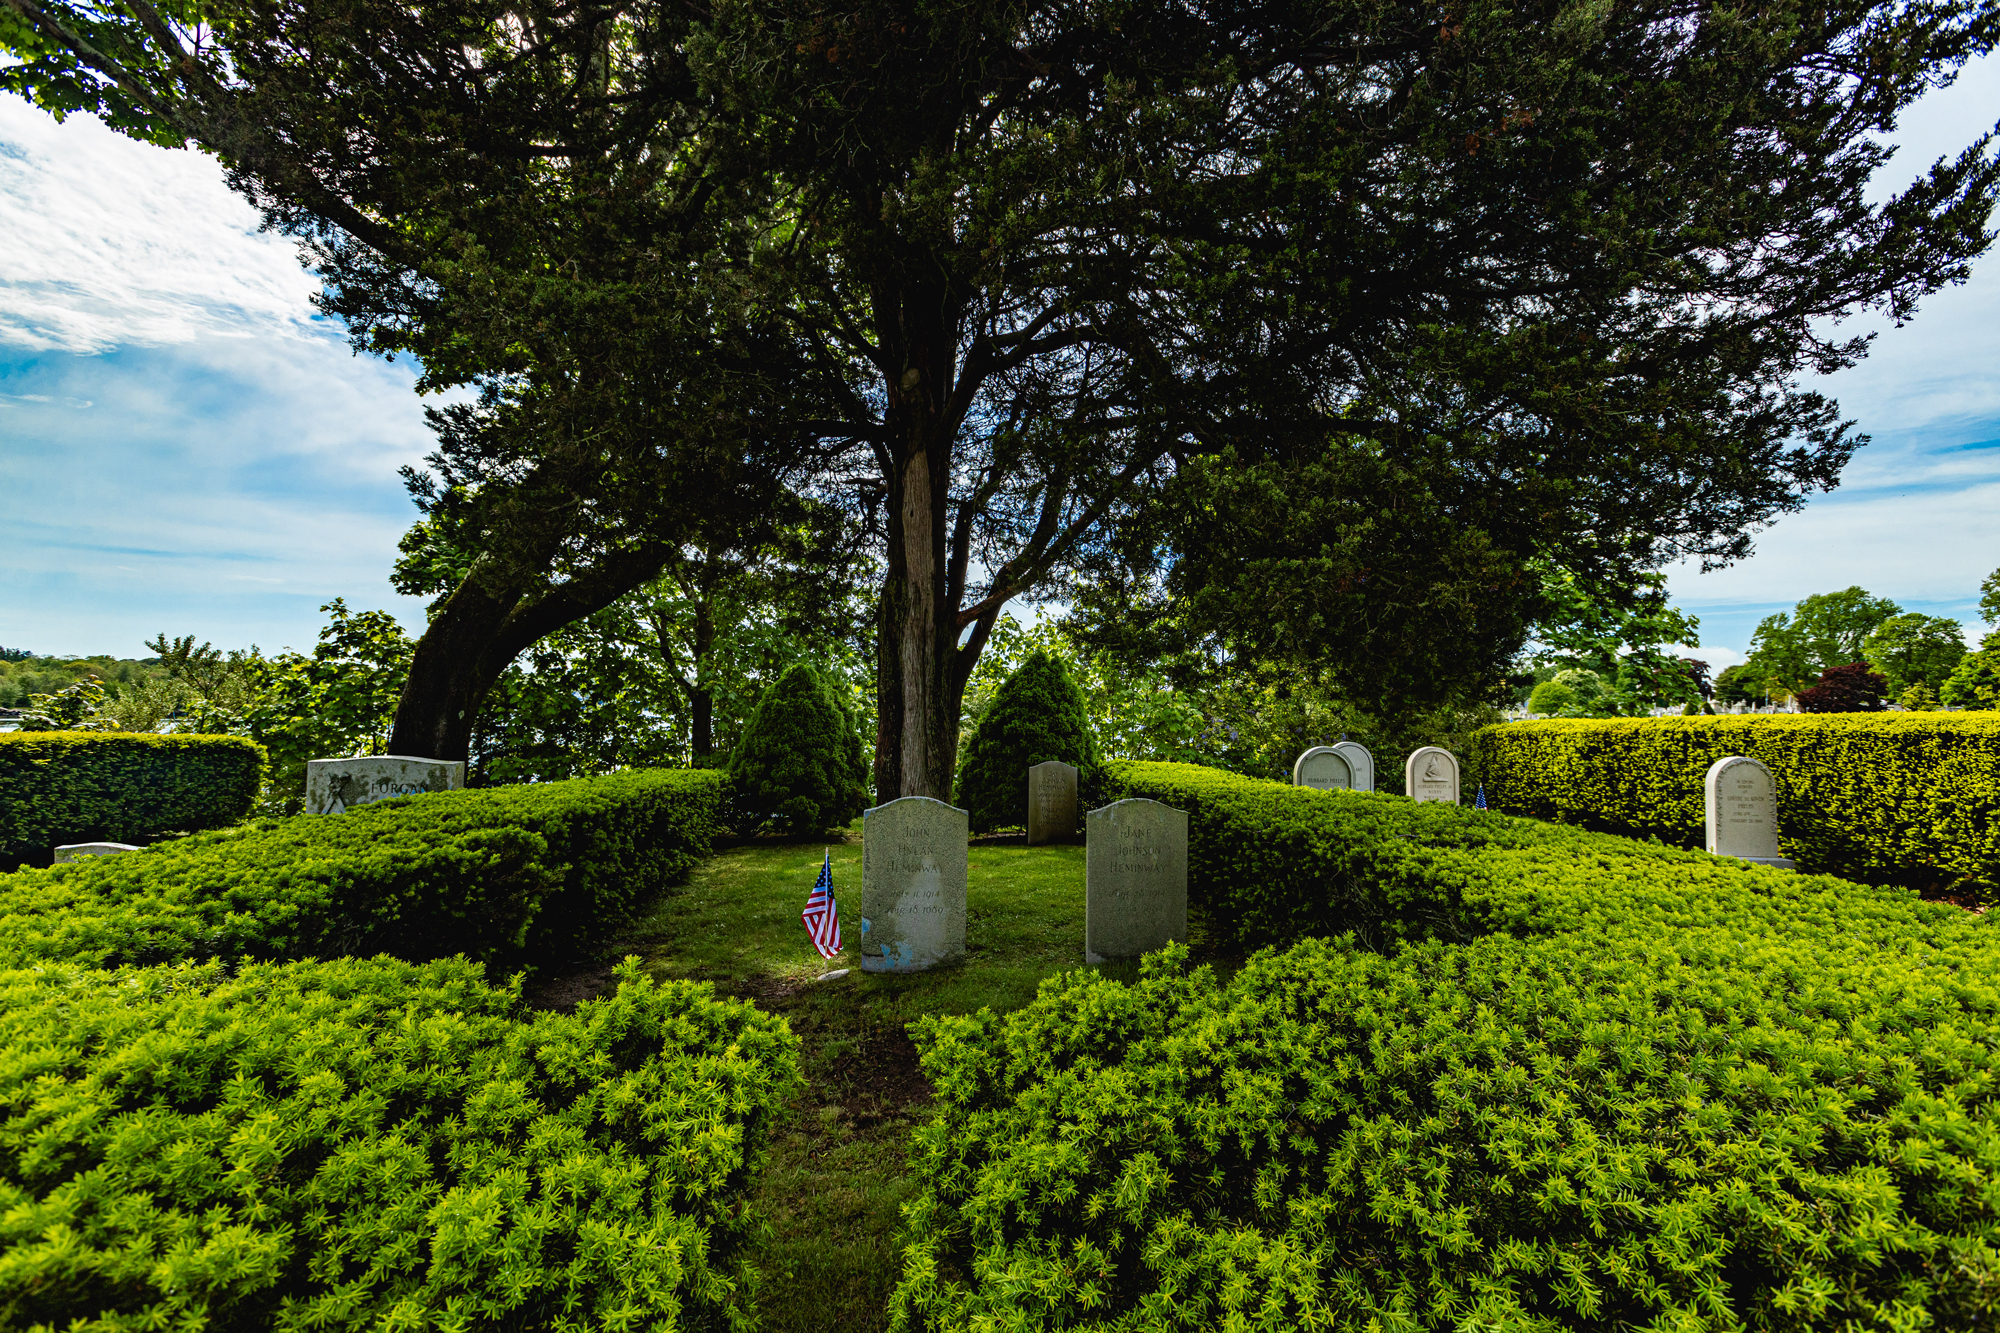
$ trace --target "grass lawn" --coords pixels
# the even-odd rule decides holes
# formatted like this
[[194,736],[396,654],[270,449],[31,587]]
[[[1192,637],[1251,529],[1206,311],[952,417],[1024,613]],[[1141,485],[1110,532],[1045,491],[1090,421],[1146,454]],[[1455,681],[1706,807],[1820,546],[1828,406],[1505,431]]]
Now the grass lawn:
[[[1031,999],[1041,978],[1083,965],[1085,849],[974,844],[969,851],[967,957],[962,965],[916,975],[865,975],[859,971],[860,827],[858,821],[840,841],[827,844],[754,844],[725,849],[696,869],[688,886],[668,892],[627,942],[659,976],[702,980],[785,1016],[801,1039],[809,1087],[775,1135],[758,1202],[771,1230],[760,1260],[764,1330],[881,1329],[899,1268],[895,1240],[902,1203],[913,1194],[903,1159],[909,1131],[925,1115],[929,1094],[904,1025],[921,1014],[1016,1009]],[[829,844],[848,952],[822,961],[810,944],[799,916]],[[1114,976],[1137,977],[1137,963],[1121,961],[1101,968]],[[817,984],[813,978],[840,967],[852,969],[844,979]]]

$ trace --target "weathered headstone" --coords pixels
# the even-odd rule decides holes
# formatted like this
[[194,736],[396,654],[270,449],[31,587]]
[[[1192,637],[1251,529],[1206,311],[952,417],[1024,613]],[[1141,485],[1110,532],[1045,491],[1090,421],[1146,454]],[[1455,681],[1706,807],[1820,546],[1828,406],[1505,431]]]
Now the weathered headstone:
[[1332,747],[1315,746],[1302,753],[1294,763],[1293,784],[1320,790],[1349,790],[1355,785],[1353,769],[1347,757]]
[[1775,782],[1768,768],[1757,759],[1728,755],[1714,762],[1705,772],[1704,789],[1706,812],[1706,848],[1711,854],[1732,857],[1785,870],[1797,869],[1794,861],[1782,857],[1779,844]]
[[1187,938],[1187,873],[1188,817],[1185,812],[1148,799],[1134,797],[1090,812],[1086,819],[1086,960],[1093,963],[1137,956]]
[[114,842],[93,842],[58,846],[53,849],[53,864],[61,864],[93,858],[140,850],[139,846]]
[[1052,760],[1032,766],[1027,773],[1028,791],[1027,842],[1031,845],[1074,841],[1078,820],[1078,769],[1068,763]]
[[407,756],[372,756],[308,761],[305,808],[310,814],[335,814],[392,797],[463,789],[465,763]]
[[1458,761],[1450,752],[1439,747],[1427,746],[1414,751],[1407,759],[1405,772],[1406,794],[1417,801],[1430,801],[1456,804],[1460,803],[1460,777]]
[[1331,748],[1348,760],[1353,777],[1352,789],[1365,792],[1376,791],[1372,754],[1363,746],[1353,741],[1341,741]]
[[964,955],[966,922],[968,812],[927,797],[902,797],[864,812],[860,963],[863,972],[913,972],[925,970]]

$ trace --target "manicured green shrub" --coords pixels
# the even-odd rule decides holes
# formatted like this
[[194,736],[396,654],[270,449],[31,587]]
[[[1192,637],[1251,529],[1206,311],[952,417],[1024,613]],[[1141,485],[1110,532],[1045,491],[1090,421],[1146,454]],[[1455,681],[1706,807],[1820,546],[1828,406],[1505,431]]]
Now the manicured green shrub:
[[867,806],[867,772],[862,741],[851,714],[817,671],[802,663],[788,668],[762,697],[729,756],[728,771],[735,784],[736,809],[743,830],[753,832],[768,822],[791,836],[813,836],[847,825]]
[[1488,728],[1475,734],[1467,762],[1493,808],[1692,847],[1704,844],[1703,775],[1715,759],[1736,753],[1762,760],[1776,779],[1781,846],[1805,868],[1869,880],[1916,885],[1967,878],[1989,881],[2000,875],[2000,716],[1934,713],[1897,714],[1530,721]]
[[720,830],[726,780],[721,773],[637,769],[604,777],[398,798],[335,815],[267,819],[115,856],[0,877],[0,964],[58,960],[106,966],[196,958],[301,958],[384,952],[418,960],[457,954],[498,962],[565,956],[624,921],[643,896],[685,875]]
[[463,960],[416,965],[380,960],[281,964],[188,964],[115,973],[57,967],[0,974],[0,1326],[22,1330],[206,1329],[221,1333],[406,1329],[551,1330],[747,1328],[754,1306],[746,1252],[756,1227],[745,1206],[773,1114],[797,1087],[796,1042],[781,1020],[688,983],[651,981],[629,959],[616,995],[580,1004],[574,1014],[533,1013]]
[[163,833],[205,830],[229,825],[247,816],[255,799],[264,755],[253,743],[239,737],[39,731],[0,733],[0,872],[22,864],[48,866],[55,845],[94,841],[138,842]]
[[[1175,948],[1148,960],[1135,986],[1084,971],[1049,980],[1025,1011],[926,1020],[917,1033],[937,1110],[914,1144],[918,1182],[892,1324],[896,1329],[1047,1328],[1707,1329],[1992,1327],[2000,1315],[2000,940],[1993,921],[1891,889],[1781,872],[1572,828],[1384,796],[1302,790],[1174,765],[1109,764],[1119,787],[1191,809],[1191,885],[1215,919],[1240,906],[1273,928],[1289,894],[1316,897],[1321,918],[1347,918],[1356,932],[1253,957],[1226,986]],[[1283,893],[1260,890],[1272,843],[1300,862]]]
[[1037,650],[999,687],[970,741],[957,782],[957,802],[970,813],[970,827],[976,832],[1027,824],[1027,769],[1044,762],[1061,761],[1077,767],[1086,788],[1093,780],[1098,760],[1081,693],[1053,655]]

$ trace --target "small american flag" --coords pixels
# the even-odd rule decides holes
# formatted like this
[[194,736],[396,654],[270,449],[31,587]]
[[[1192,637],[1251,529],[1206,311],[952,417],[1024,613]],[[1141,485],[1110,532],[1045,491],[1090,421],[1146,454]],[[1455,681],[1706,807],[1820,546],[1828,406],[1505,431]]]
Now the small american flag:
[[814,945],[823,958],[830,958],[839,953],[842,947],[837,905],[834,893],[829,848],[819,875],[802,915],[802,919]]
[[1477,810],[1487,810],[1488,806],[1482,783],[1477,788],[1474,805]]

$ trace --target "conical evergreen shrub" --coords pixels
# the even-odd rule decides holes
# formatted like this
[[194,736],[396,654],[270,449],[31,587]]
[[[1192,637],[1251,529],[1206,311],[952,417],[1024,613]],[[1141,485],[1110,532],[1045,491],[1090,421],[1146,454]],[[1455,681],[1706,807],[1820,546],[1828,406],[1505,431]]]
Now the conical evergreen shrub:
[[728,770],[735,783],[739,827],[748,834],[771,821],[782,834],[811,837],[845,826],[865,808],[867,775],[862,740],[849,710],[821,675],[806,664],[789,667],[764,694],[730,755]]
[[1009,826],[1025,826],[1027,815],[1027,769],[1039,763],[1056,759],[1078,767],[1082,784],[1089,786],[1098,763],[1096,748],[1088,726],[1083,697],[1058,660],[1044,651],[1037,651],[998,688],[968,747],[966,759],[957,781],[957,802],[969,811],[971,828],[978,833]]

